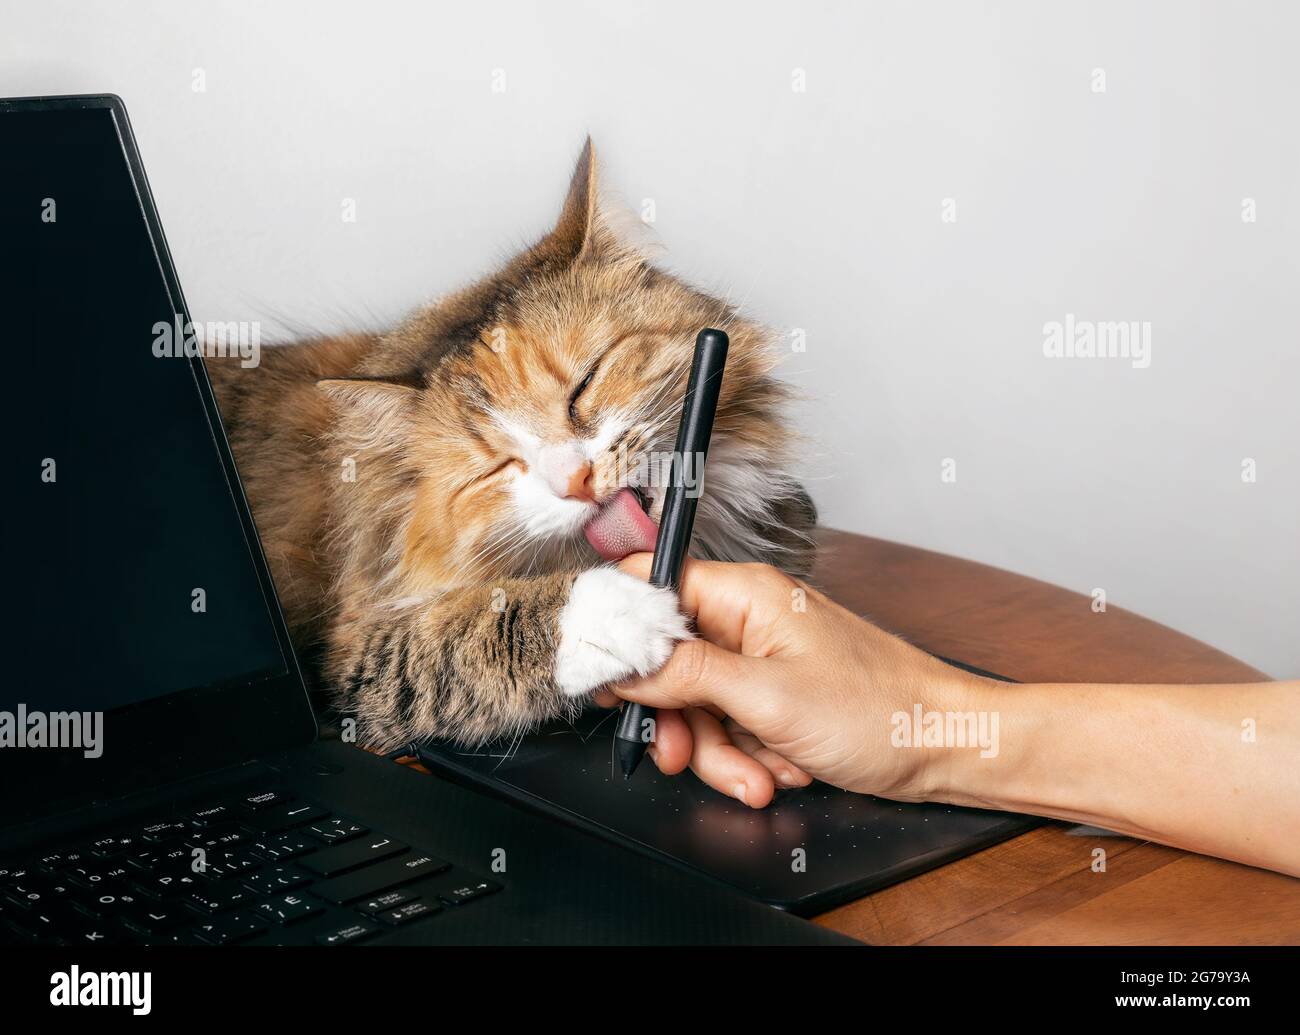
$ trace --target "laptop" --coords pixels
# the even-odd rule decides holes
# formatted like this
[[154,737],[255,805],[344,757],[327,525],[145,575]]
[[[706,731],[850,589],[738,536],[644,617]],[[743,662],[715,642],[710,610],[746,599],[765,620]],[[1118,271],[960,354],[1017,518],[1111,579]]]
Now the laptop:
[[8,389],[4,408],[7,683],[0,693],[0,943],[224,945],[238,944],[695,943],[833,944],[848,940],[718,884],[527,810],[347,744],[321,739],[200,358],[158,343],[190,322],[121,100],[110,96],[0,100],[0,246]]

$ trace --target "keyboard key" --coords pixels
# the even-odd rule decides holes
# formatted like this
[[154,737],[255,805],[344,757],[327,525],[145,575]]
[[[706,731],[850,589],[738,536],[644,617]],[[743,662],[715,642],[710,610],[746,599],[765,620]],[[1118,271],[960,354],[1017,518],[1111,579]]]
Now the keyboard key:
[[192,912],[179,906],[160,904],[154,904],[124,911],[119,917],[120,922],[131,928],[146,934],[158,934],[171,930],[184,923],[193,922],[194,916]]
[[251,841],[251,835],[229,823],[218,828],[208,828],[195,832],[183,839],[184,844],[193,849],[213,850],[231,848]]
[[92,862],[85,865],[73,866],[63,871],[63,875],[70,881],[88,889],[93,889],[123,881],[133,874],[122,863],[102,862]]
[[147,872],[156,868],[161,860],[161,853],[153,847],[128,854],[124,860],[127,865],[136,869]]
[[220,880],[241,875],[257,869],[264,863],[249,850],[241,849],[240,850],[211,852],[207,853],[202,874],[211,879]]
[[291,865],[272,866],[259,873],[243,877],[243,884],[259,895],[264,896],[274,895],[278,892],[285,892],[308,883],[313,879],[312,875],[299,867]]
[[378,925],[366,920],[358,920],[334,931],[316,937],[316,944],[328,946],[355,943],[371,937],[382,930]]
[[190,872],[177,870],[169,873],[157,873],[135,877],[135,886],[143,893],[151,898],[163,900],[201,888],[205,882],[200,876]]
[[501,889],[501,885],[491,881],[474,879],[465,880],[463,874],[458,881],[444,880],[432,885],[423,885],[420,890],[427,895],[435,887],[437,896],[448,905],[459,905],[491,894]]
[[81,923],[73,926],[63,925],[58,931],[58,937],[70,945],[115,945],[134,940],[129,932],[115,925],[84,919]]
[[52,854],[62,857],[58,861],[46,867],[53,872],[59,872],[75,865],[86,864],[96,861],[89,851],[84,849],[71,849]]
[[95,916],[104,917],[119,916],[131,910],[143,907],[146,900],[143,896],[135,894],[128,890],[121,890],[115,887],[110,889],[101,889],[102,893],[89,895],[75,900],[74,904],[77,908]]
[[195,926],[192,931],[201,941],[214,945],[223,945],[243,940],[261,933],[267,929],[267,924],[261,917],[241,910],[224,917],[215,918]]
[[239,884],[232,882],[207,886],[193,891],[183,901],[201,912],[214,914],[241,906],[251,906],[254,902],[255,897],[252,891]]
[[318,842],[294,833],[288,833],[264,840],[252,842],[251,848],[256,854],[268,861],[281,861],[297,857],[316,850],[319,846]]
[[377,914],[393,908],[412,899],[419,897],[419,892],[411,887],[403,889],[396,889],[384,892],[362,903],[357,903],[355,907],[363,912],[370,914]]
[[308,869],[323,876],[330,876],[406,852],[408,845],[383,837],[367,837],[322,850],[304,859],[301,864]]
[[224,804],[217,804],[198,810],[189,817],[191,826],[197,828],[204,828],[221,824],[227,823],[238,818],[231,807]]
[[[207,947],[214,944],[199,937],[195,928],[184,928],[174,931],[150,936],[150,942],[171,946],[196,947]],[[213,921],[208,925],[215,928],[217,922]],[[194,916],[190,915],[188,919],[192,922]]]
[[178,868],[184,868],[190,865],[193,860],[192,850],[180,842],[170,842],[128,854],[124,860],[128,867],[152,873],[162,870],[169,872]]
[[329,819],[329,809],[324,809],[319,805],[313,805],[308,801],[290,801],[282,805],[278,805],[259,811],[244,821],[252,826],[260,827],[264,830],[286,830],[290,827],[299,827],[306,823],[315,823],[317,819]]
[[73,908],[71,904],[67,902],[41,906],[7,916],[7,922],[24,931],[30,936],[47,942],[62,937],[64,931],[77,930],[94,921],[86,914]]
[[399,926],[426,916],[431,916],[441,911],[439,904],[422,899],[416,899],[391,910],[379,914],[377,919],[394,926]]
[[290,802],[252,813],[241,821],[246,825],[265,832],[286,830],[329,817],[329,811],[318,806],[302,802]]
[[[65,866],[86,860],[86,853],[76,850],[66,850],[49,853],[38,858],[38,866],[48,870],[56,870]],[[3,880],[2,870],[0,872],[0,880]]]
[[147,842],[164,842],[185,834],[189,832],[191,826],[182,820],[164,820],[151,823],[143,828],[140,833],[140,839]]
[[161,846],[157,846],[130,853],[123,858],[127,866],[145,872],[151,872],[161,867],[167,867],[188,855],[188,850],[182,846],[176,846],[170,849],[175,854],[170,858],[166,858]]
[[259,904],[256,909],[263,919],[278,923],[289,924],[300,921],[323,911],[324,907],[318,903],[307,899],[299,894],[291,893]]
[[22,908],[31,908],[61,900],[66,900],[73,894],[73,888],[69,883],[56,878],[46,877],[36,874],[31,874],[4,886],[3,893],[5,899]]
[[339,818],[331,818],[314,823],[305,829],[304,833],[326,843],[338,843],[354,839],[370,832],[368,828]]
[[37,935],[19,922],[18,918],[14,918],[13,922],[7,921],[0,915],[0,946],[6,946],[18,944],[25,944],[36,939]]
[[310,888],[314,894],[338,905],[425,877],[432,876],[451,868],[449,863],[428,855],[412,853],[370,866],[321,883]]
[[247,808],[253,811],[259,811],[288,802],[291,796],[277,791],[267,791],[247,796],[241,799],[241,803]]
[[136,846],[138,839],[132,835],[123,836],[108,836],[98,839],[88,846],[88,850],[92,855],[102,858],[112,856]]

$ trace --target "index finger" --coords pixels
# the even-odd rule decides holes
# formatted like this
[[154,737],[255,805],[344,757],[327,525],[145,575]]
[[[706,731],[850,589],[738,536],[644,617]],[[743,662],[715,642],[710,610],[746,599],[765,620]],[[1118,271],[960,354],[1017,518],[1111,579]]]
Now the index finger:
[[[685,562],[679,592],[679,601],[683,612],[695,618],[697,630],[702,637],[732,652],[757,656],[765,654],[760,643],[766,624],[789,607],[791,592],[800,588],[795,580],[766,565],[699,560],[691,558]],[[648,580],[653,556],[647,553],[631,554],[619,564],[620,570]]]

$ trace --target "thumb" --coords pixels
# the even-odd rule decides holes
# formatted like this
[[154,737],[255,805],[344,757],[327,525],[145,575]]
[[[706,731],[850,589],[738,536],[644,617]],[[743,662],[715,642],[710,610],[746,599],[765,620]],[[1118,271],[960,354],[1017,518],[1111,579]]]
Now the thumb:
[[755,690],[761,683],[763,661],[733,653],[702,638],[680,641],[671,656],[661,669],[651,675],[614,685],[610,688],[619,698],[658,708],[681,708],[689,706],[714,705],[743,722],[746,702],[753,702],[759,695]]

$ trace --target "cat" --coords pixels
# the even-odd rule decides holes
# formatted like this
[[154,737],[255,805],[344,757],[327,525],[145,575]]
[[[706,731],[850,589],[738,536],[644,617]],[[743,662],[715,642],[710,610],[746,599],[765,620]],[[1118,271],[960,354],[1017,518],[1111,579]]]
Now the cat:
[[779,355],[775,335],[658,267],[616,227],[617,221],[598,196],[596,158],[588,138],[554,228],[495,273],[417,311],[387,333],[344,334],[262,349],[259,366],[209,359],[208,370],[296,648],[317,654],[338,715],[353,718],[358,741],[384,751],[431,736],[470,746],[520,733],[550,718],[576,715],[593,691],[612,681],[657,670],[690,630],[671,591],[653,587],[608,564],[630,548],[651,549],[665,484],[656,466],[672,450],[696,334],[707,325],[727,330],[731,344],[691,549],[696,557],[768,563],[800,576],[812,565],[815,509],[790,471],[796,441],[785,414],[790,392],[772,373]]

